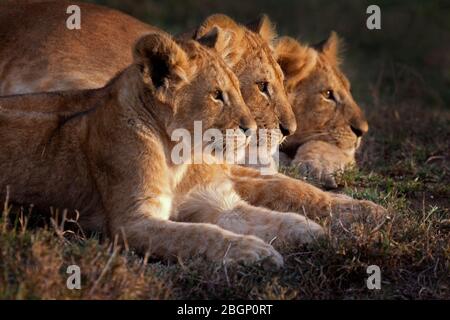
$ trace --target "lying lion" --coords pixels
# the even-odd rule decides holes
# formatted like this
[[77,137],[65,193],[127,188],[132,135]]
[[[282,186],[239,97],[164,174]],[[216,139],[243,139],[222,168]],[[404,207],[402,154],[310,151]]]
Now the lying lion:
[[305,175],[320,181],[326,188],[333,188],[337,187],[334,175],[338,172],[355,163],[355,152],[361,143],[361,138],[368,130],[368,125],[363,113],[354,100],[350,91],[350,83],[343,73],[339,70],[339,40],[336,34],[332,33],[329,39],[314,47],[303,45],[289,37],[283,37],[277,40],[275,52],[278,61],[285,75],[285,86],[297,119],[302,119],[302,124],[292,136],[288,137],[281,150],[288,155],[290,164],[298,166]]
[[[352,99],[348,81],[338,67],[338,41],[336,36],[332,36],[316,48],[305,46],[288,37],[276,41],[274,28],[266,16],[247,27],[261,36],[260,40],[228,17],[221,15],[210,16],[196,31],[198,35],[216,25],[231,31],[232,43],[228,50],[226,60],[240,80],[242,93],[260,128],[271,129],[282,128],[287,135],[295,132],[282,146],[283,164],[298,165],[304,175],[313,178],[328,188],[336,188],[335,173],[354,163],[355,151],[368,127],[362,112]],[[59,2],[21,3],[14,6],[3,5],[0,11],[0,36],[3,45],[0,49],[0,74],[3,80],[0,84],[1,95],[46,91],[95,88],[102,86],[117,72],[127,66],[131,61],[130,48],[136,39],[148,32],[159,30],[117,11],[94,5],[77,3],[81,8],[83,19],[81,30],[70,30],[66,28],[66,7],[74,3]],[[276,77],[267,82],[266,74],[276,75],[278,66],[273,62],[271,46],[275,49],[276,56],[283,70],[289,101],[286,100],[282,82]],[[340,99],[339,108],[334,107],[335,102],[325,96],[332,93]],[[287,106],[290,102],[300,124],[295,131],[294,115]],[[266,91],[270,91],[272,99],[266,102]],[[27,28],[23,21],[27,21],[33,25],[33,29]],[[279,142],[285,138],[280,134]]]
[[[147,35],[138,41],[134,50],[134,63],[100,89],[23,95],[0,98],[0,167],[2,174],[0,178],[1,196],[10,187],[10,200],[20,203],[34,203],[39,209],[51,206],[80,210],[80,226],[90,230],[106,231],[111,237],[119,235],[133,248],[142,252],[149,251],[161,257],[189,257],[199,254],[213,261],[225,260],[251,262],[264,258],[276,266],[282,265],[282,257],[266,241],[279,234],[282,240],[293,242],[308,242],[323,233],[320,226],[297,214],[279,213],[251,206],[234,196],[231,184],[225,177],[217,182],[214,191],[206,188],[187,194],[178,194],[176,188],[189,165],[173,165],[169,154],[173,146],[171,135],[176,128],[192,129],[192,119],[202,120],[205,129],[214,128],[222,130],[232,128],[255,129],[256,125],[240,94],[238,81],[220,58],[195,41],[175,42],[161,33]],[[215,29],[197,41],[220,48],[219,31]],[[189,217],[199,211],[210,221],[213,217],[218,226],[208,223],[186,223]],[[247,225],[241,223],[239,216],[248,219]]]
[[[25,19],[36,19],[48,21],[36,35],[31,34],[24,43],[13,32],[20,32],[21,25],[7,30],[0,28],[4,42],[11,45],[0,48],[0,56],[9,56],[8,63],[2,70],[5,88],[34,91],[41,89],[51,90],[62,86],[78,88],[102,86],[108,75],[113,76],[117,68],[130,60],[127,45],[131,39],[156,28],[145,26],[132,18],[115,11],[96,6],[86,5],[83,18],[85,30],[95,30],[97,26],[109,26],[111,36],[107,32],[97,35],[89,31],[78,37],[73,37],[69,30],[58,23],[62,21],[60,15],[55,14],[54,5],[63,8],[64,4],[56,3],[44,7],[34,3],[33,17],[21,17],[21,8],[10,9],[6,19],[11,23]],[[176,218],[180,221],[220,223],[225,229],[231,221],[240,233],[254,234],[254,229],[267,214],[274,227],[257,235],[268,241],[278,235],[279,240],[308,242],[304,231],[287,232],[275,221],[283,221],[288,216],[295,220],[291,214],[274,215],[269,209],[286,212],[306,213],[312,217],[328,217],[332,211],[334,219],[350,220],[366,213],[375,215],[384,213],[384,209],[368,201],[359,201],[325,192],[303,182],[281,175],[261,176],[258,171],[238,166],[224,166],[190,165],[184,175],[177,175],[179,182],[176,189],[178,198],[196,200],[198,207],[180,205]],[[209,17],[194,36],[199,36],[219,25],[232,35],[227,37],[227,45],[222,44],[221,49],[226,61],[238,75],[241,91],[255,118],[259,127],[275,128],[281,126],[278,119],[281,112],[285,117],[285,123],[290,123],[289,110],[283,97],[282,73],[271,54],[269,46],[273,37],[272,26],[266,17],[248,29],[235,23],[227,17],[218,15]],[[257,214],[237,215],[232,209],[246,203],[242,199],[257,207],[265,207],[264,214],[260,214],[262,208],[250,207],[250,211]],[[208,206],[207,198],[220,199],[227,207]],[[16,47],[21,47],[22,56],[12,58],[11,52]],[[262,78],[267,73],[272,74],[271,81],[261,86]],[[44,45],[37,40],[41,34],[48,35]],[[90,53],[80,61],[82,52]],[[115,51],[104,51],[103,46],[110,49]],[[39,50],[39,55],[32,54]]]

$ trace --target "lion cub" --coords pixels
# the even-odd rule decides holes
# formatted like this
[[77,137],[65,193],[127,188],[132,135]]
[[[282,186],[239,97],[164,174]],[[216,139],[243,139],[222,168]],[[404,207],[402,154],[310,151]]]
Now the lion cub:
[[[202,120],[204,129],[256,129],[256,125],[240,94],[238,80],[216,53],[206,47],[220,48],[222,39],[219,29],[215,28],[202,39],[176,42],[161,32],[147,35],[139,40],[134,49],[134,63],[122,72],[101,89],[20,95],[0,98],[0,195],[4,199],[8,185],[10,199],[17,203],[31,203],[45,210],[50,206],[80,210],[80,226],[90,230],[103,230],[112,237],[120,236],[134,249],[163,257],[189,257],[199,254],[213,261],[231,260],[249,263],[264,259],[277,267],[282,265],[283,259],[274,248],[263,240],[269,241],[279,233],[283,240],[307,242],[323,233],[321,227],[296,214],[277,214],[265,209],[252,207],[237,198],[228,209],[232,215],[213,224],[176,222],[180,212],[184,215],[196,210],[208,188],[185,195],[176,194],[176,188],[189,165],[174,165],[171,158],[171,135],[178,127],[193,132],[193,119]],[[226,206],[232,202],[231,182],[223,177],[206,199],[211,210],[204,214],[214,214],[213,210],[227,210]],[[243,214],[251,220],[250,227],[243,231],[239,218]],[[228,194],[228,198],[221,197],[222,193]]]
[[327,188],[338,188],[334,175],[347,167],[355,164],[355,153],[359,146],[363,135],[368,131],[368,125],[363,112],[353,98],[350,88],[350,82],[340,69],[340,62],[339,49],[340,41],[336,33],[332,32],[329,38],[318,45],[314,46],[305,45],[290,37],[282,37],[278,39],[275,48],[275,55],[285,75],[285,86],[297,119],[302,119],[302,124],[292,136],[288,137],[281,150],[289,157],[290,164],[298,167],[307,176],[316,180]]

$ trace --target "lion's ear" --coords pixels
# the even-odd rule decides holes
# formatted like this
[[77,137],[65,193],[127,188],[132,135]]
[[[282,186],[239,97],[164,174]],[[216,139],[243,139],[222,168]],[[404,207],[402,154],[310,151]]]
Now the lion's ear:
[[225,31],[218,27],[213,27],[210,31],[205,34],[197,39],[198,42],[203,45],[216,50],[219,53],[221,53],[229,47],[231,42],[231,32]]
[[220,27],[214,26],[213,28],[201,36],[196,39],[199,43],[207,47],[214,49],[221,57],[227,64],[232,65],[236,62],[235,58],[239,49],[236,45],[235,39],[236,39],[234,31],[228,30],[224,30]]
[[315,49],[326,56],[330,61],[336,64],[340,64],[339,50],[340,52],[340,40],[336,32],[332,31],[329,37],[325,40],[321,42],[314,46]]
[[188,60],[186,54],[169,35],[158,33],[153,33],[142,37],[137,42],[134,48],[133,54],[135,63],[140,67],[144,81],[156,89],[167,88],[170,81],[178,81],[186,77],[186,72],[188,69]]
[[240,28],[238,24],[234,20],[227,16],[223,14],[214,14],[206,18],[196,31],[195,34],[194,39],[198,39],[200,38],[209,32],[215,27],[218,27],[224,30],[231,30],[237,32]]
[[263,14],[254,21],[251,22],[246,25],[247,28],[252,31],[258,34],[266,41],[270,44],[273,42],[277,35],[275,29],[276,29],[274,25],[266,14]]
[[314,49],[307,46],[302,45],[296,40],[290,37],[280,37],[275,44],[275,57],[283,72],[285,77],[285,83],[288,90],[302,80],[308,76],[316,64],[317,58],[317,54]]

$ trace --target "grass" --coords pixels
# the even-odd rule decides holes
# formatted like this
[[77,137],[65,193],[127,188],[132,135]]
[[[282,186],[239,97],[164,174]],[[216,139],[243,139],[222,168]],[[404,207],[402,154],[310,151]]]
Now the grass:
[[[264,270],[260,267],[211,265],[198,260],[171,262],[153,261],[121,249],[112,242],[94,236],[86,238],[79,231],[73,221],[64,221],[54,213],[52,219],[43,222],[27,209],[14,208],[5,204],[0,225],[0,299],[252,299],[450,299],[450,222],[449,201],[450,197],[448,141],[450,137],[449,112],[444,109],[432,110],[406,105],[380,107],[368,114],[372,129],[358,157],[363,169],[347,171],[339,178],[342,186],[339,191],[358,198],[371,200],[386,206],[393,212],[392,219],[377,232],[372,233],[363,226],[356,225],[353,229],[334,233],[325,240],[306,247],[287,248],[283,251],[286,267],[278,272]],[[73,264],[80,266],[82,274],[82,290],[68,290],[66,286],[66,267]],[[366,286],[366,267],[373,264],[380,266],[382,274],[382,290],[368,290]]]

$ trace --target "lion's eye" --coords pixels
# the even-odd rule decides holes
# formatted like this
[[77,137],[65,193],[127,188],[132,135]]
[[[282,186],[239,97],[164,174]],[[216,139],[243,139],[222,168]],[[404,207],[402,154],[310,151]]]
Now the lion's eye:
[[260,91],[261,92],[267,94],[269,94],[269,83],[265,81],[263,81],[258,83],[258,87]]
[[335,101],[335,96],[333,90],[327,90],[323,92],[323,94],[326,99]]
[[213,96],[214,99],[219,101],[224,102],[223,92],[219,89],[214,91]]

